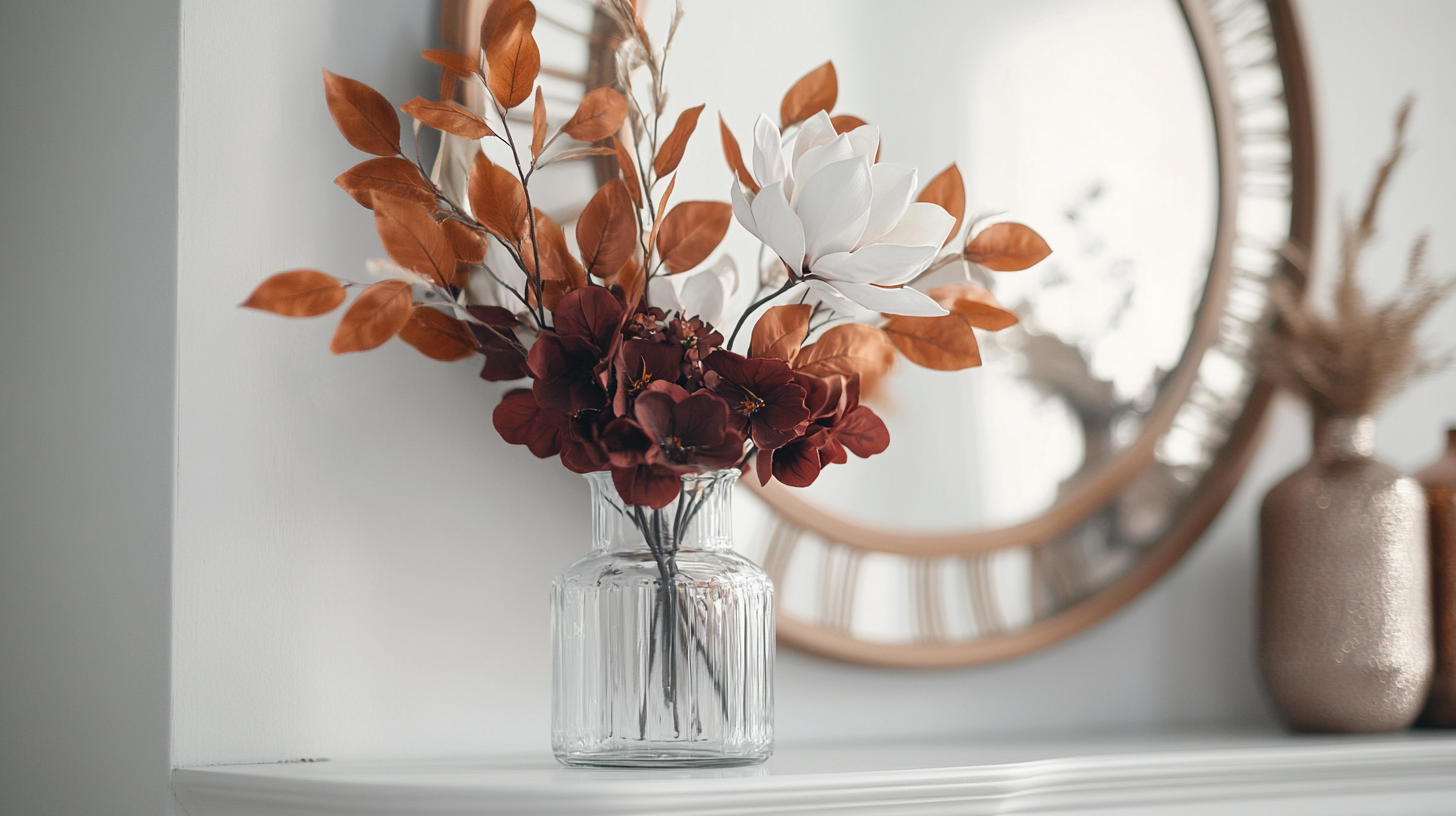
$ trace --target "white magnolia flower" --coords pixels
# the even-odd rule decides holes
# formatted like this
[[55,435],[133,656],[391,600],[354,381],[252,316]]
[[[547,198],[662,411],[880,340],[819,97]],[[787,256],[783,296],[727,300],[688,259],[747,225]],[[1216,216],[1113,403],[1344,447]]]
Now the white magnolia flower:
[[940,206],[912,201],[917,185],[916,169],[892,163],[873,163],[879,144],[879,129],[867,124],[845,134],[836,134],[828,114],[822,111],[802,124],[788,156],[779,129],[762,114],[755,125],[753,171],[762,188],[756,195],[737,181],[731,191],[736,219],[777,254],[793,271],[793,280],[805,283],[838,309],[852,311],[850,302],[881,313],[934,317],[947,312],[925,294],[904,286],[930,265],[956,221]]
[[730,256],[724,255],[710,266],[676,275],[652,277],[649,284],[651,303],[669,313],[678,312],[687,318],[697,317],[710,324],[720,323],[727,305],[738,289],[738,275],[735,263]]

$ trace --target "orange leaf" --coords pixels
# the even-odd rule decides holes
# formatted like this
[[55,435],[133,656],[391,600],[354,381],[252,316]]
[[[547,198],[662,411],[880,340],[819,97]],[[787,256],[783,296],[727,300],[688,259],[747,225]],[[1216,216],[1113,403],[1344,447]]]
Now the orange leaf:
[[781,359],[792,364],[799,351],[808,334],[812,307],[805,304],[774,306],[765,311],[753,328],[749,354],[751,358],[768,357]]
[[464,289],[469,283],[470,267],[483,262],[486,248],[482,236],[459,222],[451,220],[440,223],[445,235],[457,259],[453,277],[446,281],[448,285]]
[[402,110],[430,127],[468,139],[479,139],[494,134],[484,119],[453,101],[432,102],[418,96],[401,106]]
[[446,49],[429,49],[421,52],[421,56],[428,61],[443,67],[448,72],[462,79],[468,79],[481,71],[477,59],[455,51]]
[[389,257],[400,266],[444,285],[454,277],[456,256],[441,226],[432,219],[427,211],[412,202],[382,193],[376,193],[374,197],[375,223],[381,241]]
[[533,162],[538,159],[545,142],[547,126],[546,112],[543,93],[541,87],[537,86],[535,96],[535,102],[533,114],[533,133],[531,145],[531,153]]
[[320,271],[309,269],[301,269],[273,274],[257,287],[242,306],[262,310],[289,317],[309,317],[321,315],[331,311],[341,304],[346,298],[346,288],[334,278]]
[[616,284],[622,289],[626,305],[630,309],[634,309],[639,301],[645,289],[646,280],[644,266],[634,259],[627,262],[620,270],[615,279]]
[[[554,310],[561,297],[572,290],[588,285],[586,272],[569,250],[564,232],[560,226],[546,214],[535,209],[536,233],[539,243],[540,273],[543,286],[542,300],[547,308]],[[534,266],[533,254],[529,248],[522,251],[529,267]]]
[[640,209],[643,204],[640,178],[638,178],[636,165],[625,145],[620,138],[613,137],[613,142],[620,170],[634,204]]
[[1019,223],[1004,222],[993,224],[980,232],[966,244],[965,255],[968,260],[995,271],[1017,271],[1025,269],[1041,261],[1051,254],[1051,249],[1035,231]]
[[725,157],[730,170],[741,183],[755,193],[759,192],[760,187],[746,166],[738,143],[720,114],[720,136]]
[[365,152],[380,156],[394,156],[400,154],[400,129],[398,117],[385,97],[364,83],[324,70],[324,82],[328,108],[339,130],[351,145]]
[[485,255],[485,245],[480,235],[470,228],[457,221],[449,220],[441,224],[447,238],[458,259],[469,263],[476,264],[483,262]]
[[827,62],[802,77],[787,93],[781,103],[781,120],[783,128],[804,121],[820,111],[831,111],[837,100],[837,76],[832,62]]
[[926,294],[952,313],[965,317],[974,327],[994,331],[998,331],[1015,325],[1020,321],[1017,316],[1000,305],[991,292],[981,287],[969,284],[949,284],[932,289]]
[[412,292],[410,284],[402,280],[385,280],[372,285],[363,291],[344,315],[331,341],[330,350],[335,354],[363,351],[378,347],[395,335],[404,327],[411,314]]
[[802,348],[793,361],[793,367],[800,371],[822,377],[837,375],[847,378],[858,373],[866,387],[888,372],[894,361],[894,347],[886,334],[877,328],[850,322],[830,328],[814,343]]
[[958,370],[981,365],[981,356],[973,328],[999,330],[1015,324],[1018,320],[1014,314],[1000,307],[988,290],[968,284],[953,284],[932,289],[928,294],[951,313],[936,317],[892,316],[883,329],[897,349],[909,360],[924,367],[937,370]]
[[628,108],[626,98],[617,90],[607,87],[600,87],[592,90],[584,97],[578,108],[562,129],[570,137],[582,142],[593,142],[608,138],[617,132],[622,126]]
[[508,170],[495,164],[482,152],[477,154],[468,176],[468,196],[474,216],[487,230],[509,243],[519,247],[526,235],[528,221],[526,194],[518,178]]
[[601,278],[616,274],[631,257],[638,240],[636,212],[624,182],[619,178],[608,182],[599,189],[579,216],[575,232],[583,264],[587,272]]
[[841,134],[848,133],[867,124],[864,119],[851,115],[844,114],[831,117],[831,123],[836,133]]
[[399,157],[378,157],[364,161],[337,177],[334,182],[366,208],[373,208],[373,194],[377,192],[384,193],[411,201],[427,207],[434,207],[436,203],[435,193],[412,162]]
[[910,361],[929,369],[951,371],[982,365],[979,347],[971,325],[963,316],[954,313],[933,317],[893,316],[882,329],[897,349]]
[[948,245],[957,235],[963,220],[965,209],[965,193],[963,180],[956,164],[952,164],[930,181],[921,192],[916,201],[935,204],[942,207],[956,220],[943,245]]
[[733,218],[732,206],[726,202],[704,201],[688,201],[678,205],[662,219],[656,244],[659,257],[671,274],[687,271],[703,262],[722,241]]
[[[516,107],[530,97],[540,69],[540,53],[532,32],[536,18],[536,10],[532,3],[522,0],[518,2],[498,2],[487,5],[487,14],[482,26],[482,41],[489,69],[487,84],[490,91],[502,108],[508,110]],[[493,18],[490,12],[494,6],[502,6],[501,13]]]
[[398,333],[400,338],[431,359],[448,362],[460,360],[474,355],[476,351],[474,339],[469,329],[462,321],[448,316],[433,307],[415,304],[411,310],[407,321]]
[[705,105],[700,105],[684,111],[680,114],[671,133],[660,147],[654,162],[654,170],[658,178],[664,177],[677,168],[682,159],[689,140],[696,127],[697,121]]
[[649,256],[655,247],[658,234],[663,220],[661,216],[667,209],[667,203],[675,188],[676,176],[670,178],[669,183],[659,202],[656,212],[660,215],[654,221],[650,231],[646,249]]

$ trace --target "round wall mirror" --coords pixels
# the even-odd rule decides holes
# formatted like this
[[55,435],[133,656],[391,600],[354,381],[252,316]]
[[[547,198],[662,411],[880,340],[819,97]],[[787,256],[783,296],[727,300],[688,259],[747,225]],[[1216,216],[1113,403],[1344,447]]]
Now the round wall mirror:
[[[795,80],[828,59],[834,62],[841,92],[834,112],[853,114],[880,127],[885,158],[919,168],[923,182],[954,161],[966,179],[968,217],[1013,218],[1038,230],[1055,250],[1048,260],[1017,274],[949,266],[930,285],[971,279],[1019,315],[1018,327],[981,337],[984,366],[959,372],[930,371],[901,360],[868,401],[885,420],[894,441],[886,454],[829,469],[808,489],[744,486],[735,521],[741,551],[764,566],[777,584],[780,640],[830,658],[893,666],[946,666],[1004,659],[1054,643],[1106,617],[1153,583],[1193,544],[1226,500],[1251,456],[1270,393],[1258,378],[1261,338],[1271,318],[1268,288],[1277,277],[1298,277],[1284,258],[1310,245],[1314,211],[1314,145],[1302,46],[1289,0],[896,0],[688,0],[668,61],[669,110],[707,102],[741,138]],[[566,117],[585,91],[614,79],[612,24],[585,2],[537,0],[547,99]],[[713,127],[700,127],[679,172],[675,199],[727,199],[729,179]],[[580,205],[616,167],[609,162],[564,170],[551,184],[563,212]],[[447,44],[472,49],[486,1],[446,2],[441,20]],[[758,244],[736,226],[719,252],[735,260],[743,303],[753,298]],[[645,9],[649,31],[665,31],[673,6],[653,1]]]

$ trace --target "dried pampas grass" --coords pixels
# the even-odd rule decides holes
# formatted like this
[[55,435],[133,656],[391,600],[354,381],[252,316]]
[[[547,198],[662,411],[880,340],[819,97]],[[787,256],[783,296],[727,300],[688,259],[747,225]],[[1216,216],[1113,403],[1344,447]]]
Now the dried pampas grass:
[[1405,130],[1413,102],[1407,99],[1397,114],[1393,147],[1377,171],[1359,221],[1342,223],[1339,274],[1334,295],[1334,314],[1322,316],[1287,283],[1273,287],[1273,300],[1283,324],[1272,338],[1265,363],[1267,377],[1304,398],[1317,414],[1328,416],[1369,414],[1419,376],[1445,367],[1451,360],[1450,355],[1428,357],[1415,337],[1424,318],[1456,288],[1456,280],[1438,281],[1430,276],[1424,263],[1428,236],[1423,233],[1415,240],[1401,287],[1385,304],[1372,305],[1355,278],[1360,256],[1374,238],[1377,207],[1393,171],[1405,152]]

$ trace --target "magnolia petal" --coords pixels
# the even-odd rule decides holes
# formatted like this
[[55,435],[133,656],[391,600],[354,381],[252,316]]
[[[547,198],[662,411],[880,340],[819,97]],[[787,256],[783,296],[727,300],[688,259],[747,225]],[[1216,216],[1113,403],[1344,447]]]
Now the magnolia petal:
[[910,204],[897,224],[878,239],[878,243],[933,246],[937,249],[942,246],[951,229],[955,226],[956,219],[938,205],[924,202],[916,202]]
[[880,139],[880,131],[876,126],[867,124],[854,129],[847,134],[855,155],[864,157],[873,163],[878,154]]
[[811,269],[813,275],[835,282],[841,281],[860,284],[896,285],[907,282],[929,265],[935,259],[937,247],[910,246],[895,244],[872,244],[850,253],[841,252],[827,255],[815,262]]
[[680,300],[682,313],[686,317],[696,316],[710,324],[718,324],[721,320],[730,294],[727,280],[720,274],[725,268],[736,280],[736,270],[733,266],[731,258],[725,256],[712,266],[690,274],[682,283]]
[[889,289],[867,284],[840,282],[834,282],[830,284],[843,296],[864,307],[884,314],[931,317],[944,315],[949,313],[927,295],[908,287],[893,288]]
[[751,204],[752,213],[759,230],[759,237],[766,244],[797,274],[804,268],[806,257],[806,238],[804,225],[799,216],[790,206],[783,193],[783,182],[775,182],[762,188]]
[[914,168],[890,163],[878,163],[871,168],[873,191],[869,220],[858,243],[861,247],[878,240],[900,222],[910,204],[918,183],[918,174]]
[[802,177],[798,176],[799,159],[811,149],[828,144],[838,135],[827,112],[820,111],[802,124],[795,140],[791,164],[796,179],[802,181]]
[[762,242],[763,239],[752,211],[751,205],[755,194],[750,191],[745,191],[741,183],[735,180],[730,192],[735,217],[744,228]]
[[796,210],[802,222],[807,254],[811,268],[815,260],[830,253],[848,251],[854,247],[863,231],[868,218],[872,192],[869,162],[860,156],[831,164],[816,173],[802,188]]
[[754,174],[761,186],[784,181],[786,174],[780,130],[766,115],[761,114],[755,125]]
[[866,310],[846,298],[835,289],[833,285],[821,280],[811,278],[806,280],[805,284],[818,296],[820,300],[842,315],[855,316],[864,314]]
[[795,165],[793,171],[794,186],[791,191],[786,184],[786,193],[792,206],[798,207],[799,199],[813,177],[825,167],[831,164],[852,158],[853,154],[847,137],[841,135],[834,138],[825,144],[808,150]]
[[678,293],[671,277],[656,276],[650,279],[648,286],[648,295],[651,305],[669,314],[675,312],[684,313],[686,310],[679,298]]

